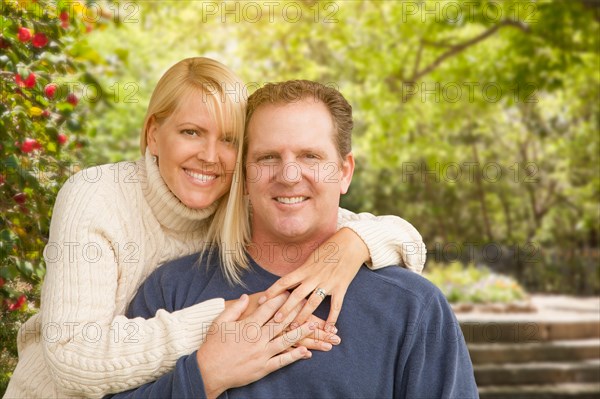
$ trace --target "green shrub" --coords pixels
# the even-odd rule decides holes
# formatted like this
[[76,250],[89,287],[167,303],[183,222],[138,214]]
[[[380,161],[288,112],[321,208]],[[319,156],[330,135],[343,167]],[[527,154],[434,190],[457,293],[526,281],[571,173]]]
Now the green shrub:
[[423,275],[440,288],[450,303],[509,303],[526,299],[527,295],[524,289],[513,279],[507,276],[494,273],[486,267],[476,267],[471,264],[465,266],[459,262],[454,262],[447,265],[439,264],[429,264]]

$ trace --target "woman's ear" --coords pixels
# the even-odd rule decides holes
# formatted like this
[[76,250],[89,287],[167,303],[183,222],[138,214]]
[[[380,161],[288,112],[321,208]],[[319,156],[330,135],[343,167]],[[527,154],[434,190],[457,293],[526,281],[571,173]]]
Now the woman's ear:
[[149,121],[148,126],[146,133],[146,137],[147,145],[152,155],[158,156],[158,150],[157,137],[159,125],[154,116],[152,116]]

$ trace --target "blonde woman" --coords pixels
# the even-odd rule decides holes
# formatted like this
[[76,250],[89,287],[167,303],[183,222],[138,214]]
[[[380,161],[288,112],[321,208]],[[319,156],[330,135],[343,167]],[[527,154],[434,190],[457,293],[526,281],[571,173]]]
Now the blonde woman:
[[[142,159],[95,167],[76,174],[61,189],[55,203],[48,244],[44,252],[47,268],[40,311],[22,326],[18,337],[19,361],[4,397],[99,397],[137,387],[171,370],[180,356],[194,352],[202,343],[210,322],[226,308],[251,311],[258,306],[259,295],[228,303],[219,297],[175,312],[159,311],[151,320],[129,319],[124,316],[127,305],[147,276],[162,263],[205,249],[211,225],[229,226],[232,216],[225,212],[235,163],[241,159],[246,100],[243,94],[244,83],[225,66],[209,58],[189,58],[181,61],[170,68],[159,81],[151,98],[141,134]],[[420,235],[410,224],[397,217],[376,218],[340,210],[339,231],[327,243],[338,247],[339,261],[326,268],[313,266],[327,261],[323,256],[312,257],[289,284],[279,283],[279,287],[295,287],[305,293],[324,286],[332,297],[332,309],[327,322],[334,323],[348,285],[365,260],[375,268],[401,263],[419,273],[423,265],[424,247]],[[277,305],[286,302],[276,316],[282,318],[298,307],[301,299],[291,295],[287,301],[279,297]],[[301,278],[302,269],[321,269],[324,273],[308,278]],[[297,347],[294,360],[302,357],[303,347]],[[261,377],[255,370],[245,370],[249,375]],[[316,254],[327,253],[327,248],[316,248]]]

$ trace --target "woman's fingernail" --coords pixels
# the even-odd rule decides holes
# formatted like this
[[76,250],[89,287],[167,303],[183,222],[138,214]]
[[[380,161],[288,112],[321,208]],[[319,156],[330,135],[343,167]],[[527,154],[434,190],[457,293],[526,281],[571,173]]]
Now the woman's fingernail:
[[279,323],[279,322],[283,321],[283,314],[280,312],[279,312],[275,315],[274,320],[274,321]]
[[331,342],[333,344],[337,345],[341,343],[341,338],[339,336],[335,335],[329,338],[329,342]]
[[333,334],[337,334],[338,330],[334,325],[332,328],[332,330]]
[[327,351],[331,350],[333,346],[332,345],[331,343],[324,342],[320,344],[322,345],[321,346],[323,350]]
[[267,297],[263,295],[263,296],[260,297],[258,301],[258,304],[261,305],[266,302],[267,298]]

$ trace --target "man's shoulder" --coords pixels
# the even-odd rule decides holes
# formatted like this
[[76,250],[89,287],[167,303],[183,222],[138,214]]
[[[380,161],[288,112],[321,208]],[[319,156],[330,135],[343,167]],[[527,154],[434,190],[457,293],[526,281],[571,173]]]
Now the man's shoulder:
[[174,273],[178,273],[179,274],[184,273],[189,270],[191,266],[199,264],[201,256],[200,252],[195,253],[178,258],[168,261],[160,266],[159,265],[158,269],[154,272],[160,275],[170,275]]
[[204,271],[212,270],[218,266],[216,262],[219,258],[218,254],[205,255],[201,252],[197,252],[192,254],[171,260],[161,265],[152,273],[152,277],[159,280],[168,280],[185,281],[187,277],[192,277],[195,275]]
[[194,277],[212,273],[220,267],[220,257],[218,251],[213,251],[209,253],[198,252],[168,261],[158,267],[151,275],[154,279],[169,281],[191,281]]
[[392,265],[375,270],[372,270],[365,267],[361,268],[357,278],[364,286],[372,288],[376,287],[377,291],[381,291],[389,298],[400,298],[404,301],[411,299],[418,302],[422,305],[426,304],[434,297],[443,297],[443,295],[437,286],[436,286],[427,279],[420,275],[397,265]]
[[204,289],[214,275],[215,270],[218,270],[218,255],[213,255],[212,257],[204,256],[199,252],[169,261],[161,265],[155,270],[149,276],[142,285],[142,289],[151,292],[160,292],[160,294],[168,305],[167,309],[175,310],[187,306],[186,303],[193,297]]

